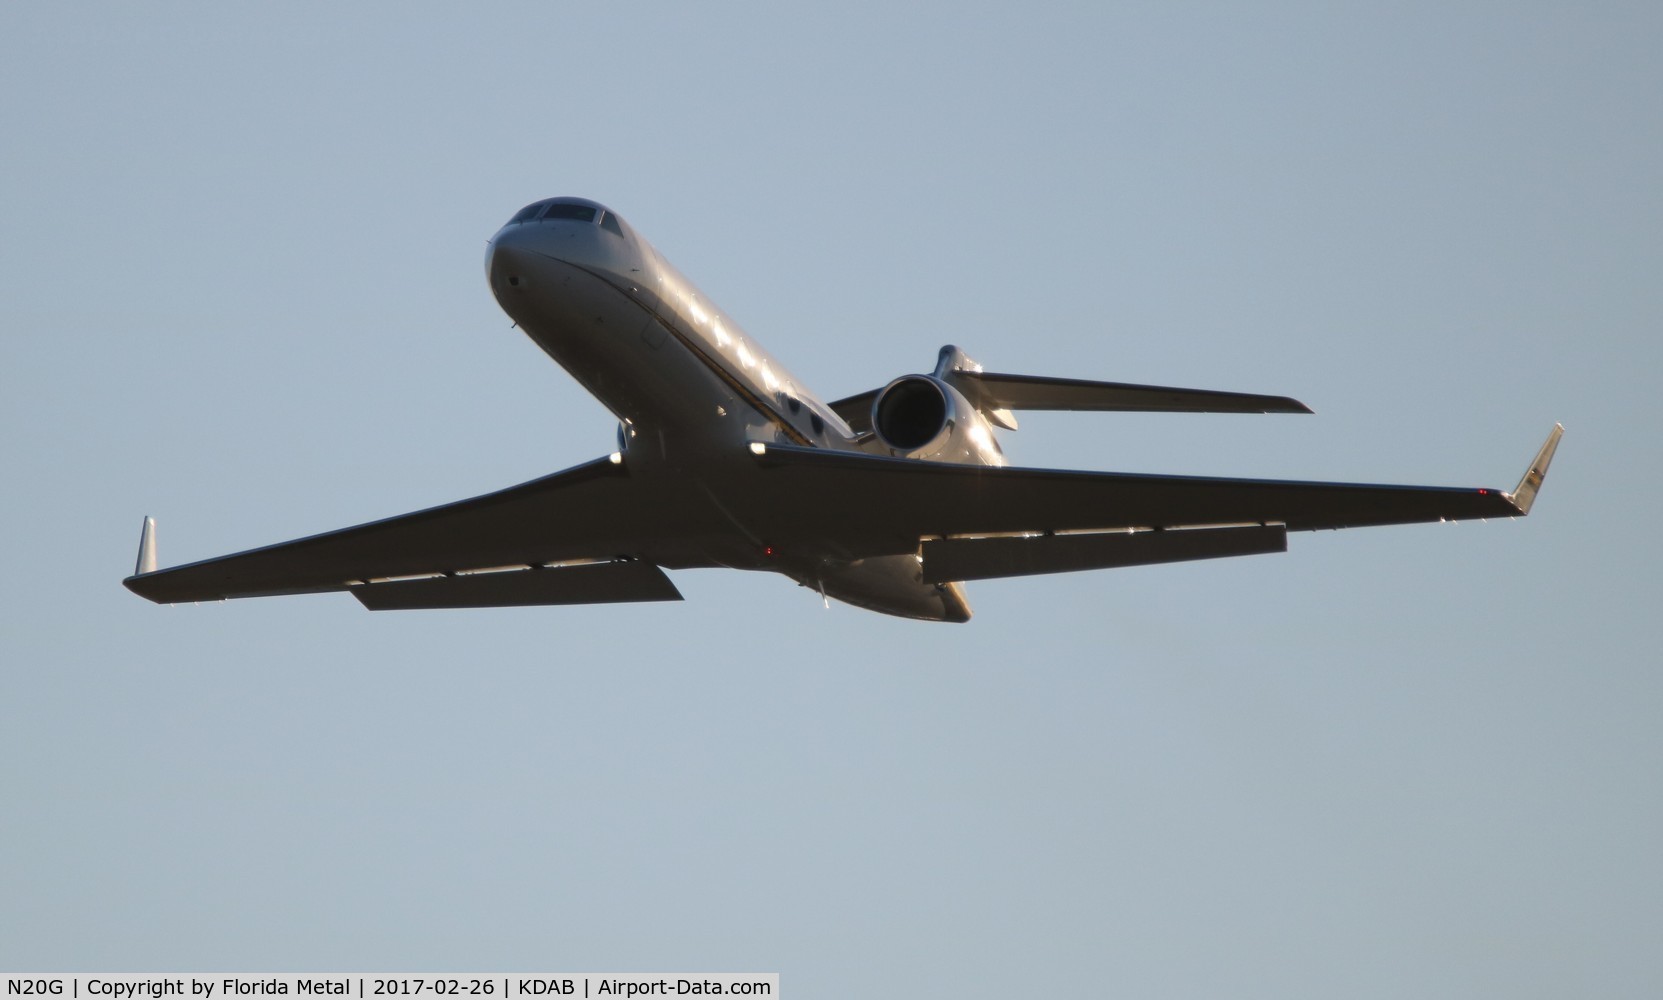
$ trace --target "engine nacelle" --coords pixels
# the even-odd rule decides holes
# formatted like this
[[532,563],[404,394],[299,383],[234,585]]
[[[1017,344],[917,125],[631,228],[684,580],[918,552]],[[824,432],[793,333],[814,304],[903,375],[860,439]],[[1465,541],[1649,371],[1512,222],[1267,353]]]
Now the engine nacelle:
[[1003,465],[1002,454],[983,418],[961,393],[945,382],[932,376],[908,375],[893,380],[874,398],[871,423],[879,441],[892,456],[958,463]]

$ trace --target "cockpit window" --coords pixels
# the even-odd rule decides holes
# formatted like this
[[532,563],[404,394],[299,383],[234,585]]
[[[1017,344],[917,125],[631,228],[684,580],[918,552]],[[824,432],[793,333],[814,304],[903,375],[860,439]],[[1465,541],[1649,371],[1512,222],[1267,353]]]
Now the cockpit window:
[[601,227],[621,237],[623,234],[619,221],[615,213],[608,211],[603,214],[601,222]]
[[525,222],[536,216],[545,206],[546,202],[537,202],[524,207],[509,220],[509,224],[516,224]]
[[549,206],[543,220],[573,220],[593,223],[597,209],[589,206],[565,203],[557,203]]

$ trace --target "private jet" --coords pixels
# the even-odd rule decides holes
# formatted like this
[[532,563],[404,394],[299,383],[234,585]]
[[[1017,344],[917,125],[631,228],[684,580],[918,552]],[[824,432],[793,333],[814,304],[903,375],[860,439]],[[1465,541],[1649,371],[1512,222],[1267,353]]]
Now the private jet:
[[666,570],[717,567],[778,572],[821,596],[881,613],[928,621],[965,622],[971,617],[964,581],[1286,551],[1287,532],[1527,515],[1564,429],[1557,424],[1514,490],[1217,478],[1024,468],[1007,465],[996,433],[1016,430],[1018,410],[1309,413],[1302,403],[1288,397],[987,372],[956,346],[942,347],[930,373],[902,375],[879,388],[827,403],[813,393],[609,207],[587,199],[558,196],[518,210],[489,241],[484,266],[493,296],[516,325],[618,418],[616,450],[587,463],[479,497],[234,554],[159,570],[154,519],[144,518],[137,567],[125,586],[157,604],[345,591],[373,610],[500,607],[681,600]]

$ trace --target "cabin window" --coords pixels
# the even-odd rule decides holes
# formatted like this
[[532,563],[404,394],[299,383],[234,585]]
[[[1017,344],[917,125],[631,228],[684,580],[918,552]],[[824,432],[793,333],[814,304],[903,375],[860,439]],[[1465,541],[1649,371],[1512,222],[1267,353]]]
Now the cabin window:
[[621,237],[623,234],[619,221],[615,213],[610,212],[606,212],[602,215],[601,224],[602,227],[612,233]]
[[801,407],[801,403],[795,396],[787,395],[786,402],[789,409],[792,414],[796,414],[800,412]]
[[810,418],[810,422],[813,430],[816,435],[821,435],[824,431],[824,421],[817,413],[811,413]]
[[544,220],[573,220],[587,222],[594,221],[596,209],[590,206],[565,203],[557,203],[550,206],[543,217]]

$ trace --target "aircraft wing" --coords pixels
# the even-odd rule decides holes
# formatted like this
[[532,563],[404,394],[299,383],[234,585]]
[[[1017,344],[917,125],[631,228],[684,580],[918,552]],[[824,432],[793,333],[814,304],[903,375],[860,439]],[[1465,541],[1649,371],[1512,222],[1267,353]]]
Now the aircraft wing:
[[[1214,478],[955,465],[769,444],[756,458],[773,489],[799,498],[798,510],[812,498],[824,498],[815,519],[834,521],[842,538],[867,550],[850,556],[923,552],[926,578],[941,580],[1046,572],[1278,550],[1281,532],[1526,515],[1563,430],[1556,427],[1516,490]],[[1058,533],[1116,534],[1136,542],[1131,546]],[[964,567],[963,575],[951,576],[928,565],[932,557]],[[1275,529],[1256,533],[1220,534],[1257,527]],[[1103,551],[1086,559],[1079,554],[1095,545]]]
[[[604,458],[501,491],[392,518],[167,569],[155,570],[154,540],[148,520],[137,573],[123,582],[134,592],[159,604],[349,590],[370,608],[462,607],[681,599],[658,564],[699,565],[703,560],[688,546],[710,528],[702,507],[643,485],[623,465]],[[549,563],[577,564],[543,569]]]

